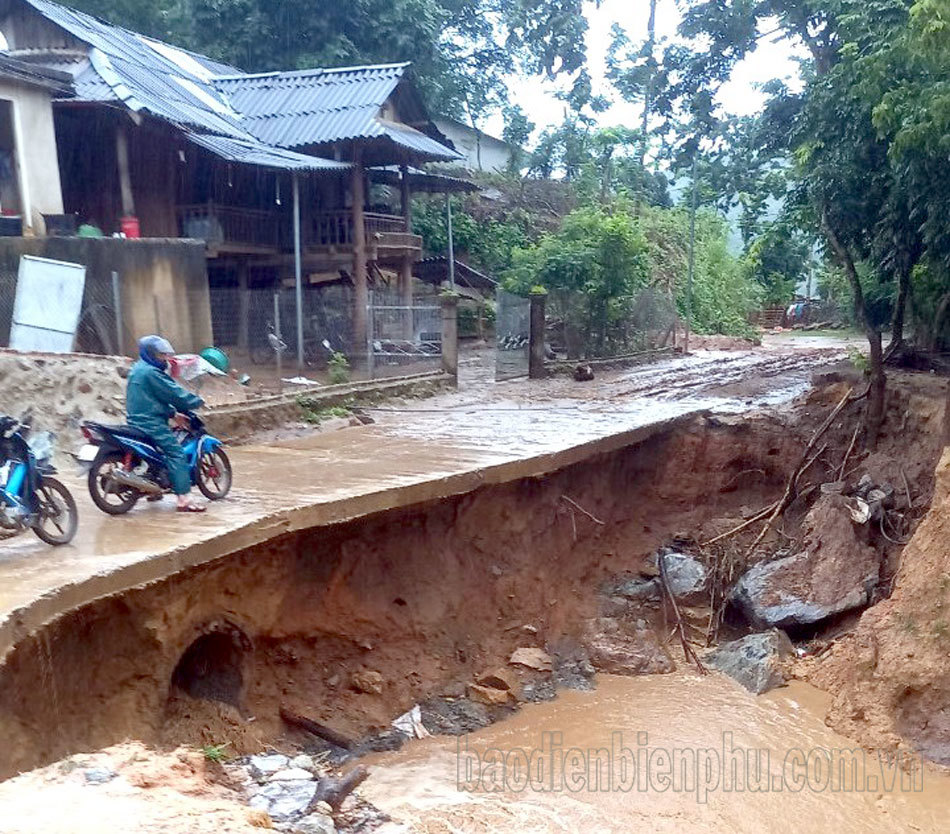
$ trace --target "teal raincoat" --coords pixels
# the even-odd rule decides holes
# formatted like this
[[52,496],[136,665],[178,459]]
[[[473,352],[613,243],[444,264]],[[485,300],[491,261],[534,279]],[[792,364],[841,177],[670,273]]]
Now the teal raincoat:
[[193,411],[201,407],[204,401],[178,384],[164,371],[141,360],[133,366],[128,378],[126,401],[127,418],[128,424],[148,434],[165,455],[169,475],[173,490],[178,496],[189,493],[192,484],[187,461],[180,445],[169,427],[168,422],[178,412]]

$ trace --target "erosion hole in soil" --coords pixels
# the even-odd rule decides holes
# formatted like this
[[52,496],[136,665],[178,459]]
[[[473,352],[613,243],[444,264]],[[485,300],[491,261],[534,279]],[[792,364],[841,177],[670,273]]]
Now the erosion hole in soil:
[[181,657],[172,674],[172,691],[178,690],[194,698],[217,701],[237,706],[240,701],[244,685],[244,671],[245,657],[249,642],[243,633],[236,626],[212,631],[201,635],[190,644]]

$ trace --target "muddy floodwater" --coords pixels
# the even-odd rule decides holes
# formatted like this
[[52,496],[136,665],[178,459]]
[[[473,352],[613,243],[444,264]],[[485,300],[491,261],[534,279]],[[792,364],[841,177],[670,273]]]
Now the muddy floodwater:
[[363,795],[393,817],[386,832],[714,832],[870,832],[950,831],[950,776],[907,756],[900,768],[829,730],[822,721],[827,695],[800,682],[755,698],[721,675],[680,674],[631,678],[599,676],[596,692],[562,692],[554,702],[530,705],[509,719],[461,739],[429,738],[413,742],[400,752],[377,757]]

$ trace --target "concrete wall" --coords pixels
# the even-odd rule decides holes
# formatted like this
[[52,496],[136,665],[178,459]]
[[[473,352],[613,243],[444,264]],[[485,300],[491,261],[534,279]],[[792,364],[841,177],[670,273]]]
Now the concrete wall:
[[63,204],[52,110],[49,93],[43,89],[0,78],[0,99],[13,102],[13,109],[15,149],[18,164],[20,199],[22,204],[25,234],[46,234],[41,214],[63,214]]
[[197,351],[212,344],[211,317],[204,244],[196,241],[165,239],[143,239],[139,240],[64,238],[0,238],[0,344],[7,344],[20,256],[25,254],[84,264],[87,270],[83,307],[84,312],[100,304],[112,311],[112,271],[119,273],[124,338],[123,353],[134,356],[136,338],[151,333],[159,333],[168,338],[179,352]]
[[464,167],[474,171],[500,172],[506,170],[511,159],[512,150],[510,145],[496,138],[483,134],[479,137],[472,128],[453,120],[437,118],[433,120],[439,130],[452,141],[457,151],[465,155]]

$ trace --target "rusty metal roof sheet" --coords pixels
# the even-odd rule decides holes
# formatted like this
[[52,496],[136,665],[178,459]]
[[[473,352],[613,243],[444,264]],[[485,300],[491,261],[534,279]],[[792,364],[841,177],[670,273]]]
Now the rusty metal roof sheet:
[[0,53],[0,77],[14,80],[18,82],[47,89],[52,93],[65,94],[69,92],[71,78],[69,74],[53,69],[24,62]]

